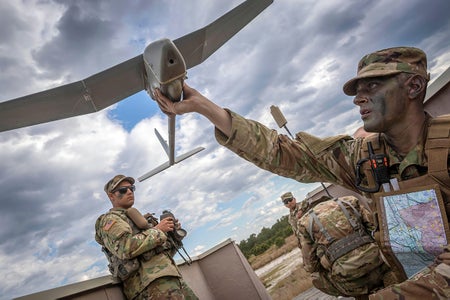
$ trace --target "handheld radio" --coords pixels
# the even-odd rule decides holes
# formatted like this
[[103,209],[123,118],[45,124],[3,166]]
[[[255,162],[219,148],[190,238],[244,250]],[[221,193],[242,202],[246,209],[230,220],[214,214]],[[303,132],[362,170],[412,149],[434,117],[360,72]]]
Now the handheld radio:
[[[390,179],[388,157],[384,154],[375,154],[371,142],[367,142],[369,157],[359,160],[356,166],[356,187],[360,190],[364,192],[374,193],[379,191],[380,185],[385,183],[389,183]],[[371,169],[375,182],[375,187],[371,188],[361,186],[361,177],[360,168],[362,164],[369,160]]]

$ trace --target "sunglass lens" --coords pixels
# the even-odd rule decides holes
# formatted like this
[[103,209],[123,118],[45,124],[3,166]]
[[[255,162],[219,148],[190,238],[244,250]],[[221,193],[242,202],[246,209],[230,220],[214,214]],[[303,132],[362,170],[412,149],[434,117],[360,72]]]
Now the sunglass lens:
[[284,204],[287,204],[293,200],[293,198],[290,198],[283,200]]
[[126,194],[129,188],[130,190],[130,191],[134,192],[135,190],[135,186],[133,185],[129,186],[125,186],[118,189],[116,190],[121,194]]

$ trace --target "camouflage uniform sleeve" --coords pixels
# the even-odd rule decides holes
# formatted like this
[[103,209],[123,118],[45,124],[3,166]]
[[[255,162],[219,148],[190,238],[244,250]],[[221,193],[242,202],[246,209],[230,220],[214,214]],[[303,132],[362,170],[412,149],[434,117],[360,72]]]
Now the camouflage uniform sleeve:
[[308,222],[308,216],[305,216],[298,220],[298,237],[302,246],[301,248],[302,256],[304,267],[306,271],[311,273],[319,271],[319,267],[320,263],[319,259],[316,254],[316,247],[314,242],[310,236],[306,229]]
[[240,156],[261,168],[282,176],[306,183],[324,181],[344,186],[352,190],[356,190],[354,185],[355,179],[355,166],[359,155],[360,139],[355,140],[348,136],[344,135],[322,139],[302,132],[296,134],[296,139],[292,140],[285,135],[278,134],[276,130],[272,130],[258,122],[246,119],[231,111],[227,110],[232,118],[232,132],[229,138],[216,128],[215,135],[218,143],[226,147]]
[[130,259],[140,255],[164,243],[167,239],[166,235],[160,230],[153,228],[148,229],[136,234],[132,234],[132,230],[127,222],[114,214],[107,214],[97,220],[96,227],[96,240],[101,244],[105,246],[108,250],[121,259]]
[[351,196],[352,197],[343,197],[344,200],[351,199],[351,204],[358,210],[361,215],[361,219],[362,223],[367,231],[372,233],[373,232],[374,232],[376,228],[376,224],[374,218],[374,214],[367,208],[355,197]]
[[298,210],[298,205],[297,207],[294,211],[290,211],[288,218],[288,223],[290,224],[294,235],[296,236],[297,240],[298,247],[301,249],[301,242],[299,237],[298,224],[298,220],[297,216]]
[[298,231],[298,225],[297,227],[298,219],[295,215],[295,211],[290,211],[288,217],[288,222],[290,225],[292,229],[294,234],[297,235]]

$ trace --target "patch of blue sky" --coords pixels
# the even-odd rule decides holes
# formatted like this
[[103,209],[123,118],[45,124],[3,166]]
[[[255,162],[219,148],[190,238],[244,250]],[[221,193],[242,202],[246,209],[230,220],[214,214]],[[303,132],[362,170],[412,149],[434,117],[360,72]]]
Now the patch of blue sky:
[[129,132],[134,128],[134,126],[142,120],[150,117],[160,112],[160,110],[157,104],[154,100],[150,98],[146,91],[141,91],[121,101],[117,104],[116,108],[108,112],[108,117],[121,123],[125,130]]
[[38,251],[33,253],[33,256],[37,258],[37,259],[45,262],[50,261],[58,255],[58,248],[55,243],[51,242],[46,245],[48,246]]

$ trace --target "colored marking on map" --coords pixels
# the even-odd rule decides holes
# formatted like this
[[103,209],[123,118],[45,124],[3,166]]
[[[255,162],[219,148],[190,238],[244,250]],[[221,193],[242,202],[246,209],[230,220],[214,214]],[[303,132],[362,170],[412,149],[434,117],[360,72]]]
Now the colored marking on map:
[[442,246],[447,245],[444,223],[437,200],[435,191],[434,189],[382,197],[386,214],[387,228],[392,251],[402,265],[408,277],[410,277],[425,267],[432,263],[437,255],[442,252]]

